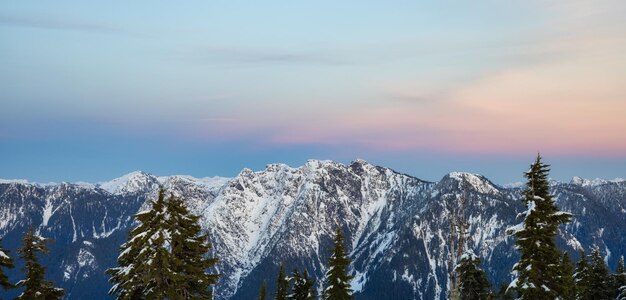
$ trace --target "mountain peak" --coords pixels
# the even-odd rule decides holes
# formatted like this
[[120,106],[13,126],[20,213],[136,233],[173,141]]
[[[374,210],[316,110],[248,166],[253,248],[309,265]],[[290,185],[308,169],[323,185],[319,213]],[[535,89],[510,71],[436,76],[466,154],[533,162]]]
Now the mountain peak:
[[266,171],[271,172],[278,172],[282,170],[291,170],[294,169],[289,166],[289,165],[282,163],[275,163],[271,164],[268,164],[266,167]]
[[[61,183],[50,188],[36,189],[15,188],[0,181],[0,215],[5,216],[0,223],[3,244],[14,250],[21,244],[20,233],[30,223],[47,236],[57,241],[51,250],[56,256],[50,260],[51,279],[59,281],[61,287],[72,289],[72,299],[103,299],[110,287],[103,272],[118,254],[113,251],[136,224],[132,215],[149,207],[148,199],[154,199],[159,183],[172,194],[183,199],[190,212],[198,216],[203,231],[211,240],[213,256],[219,258],[217,267],[222,275],[215,288],[217,300],[253,299],[263,279],[276,276],[278,261],[308,271],[313,280],[321,280],[326,270],[323,260],[332,241],[332,234],[338,225],[345,233],[347,250],[352,260],[350,267],[355,275],[351,285],[358,298],[381,299],[376,290],[398,290],[397,299],[445,299],[448,289],[447,282],[449,249],[441,246],[450,235],[450,222],[456,203],[468,188],[465,210],[468,224],[468,248],[490,269],[493,283],[508,280],[515,257],[510,255],[515,249],[505,228],[519,222],[514,218],[523,208],[519,190],[500,188],[481,175],[462,172],[450,172],[437,183],[426,182],[358,159],[348,164],[329,161],[312,160],[303,165],[291,167],[284,164],[271,164],[264,170],[243,169],[239,176],[231,179],[215,177],[197,178],[185,175],[157,176],[138,171],[93,186],[93,190],[75,188],[76,184]],[[566,226],[560,233],[568,252],[586,248],[593,242],[606,249],[609,264],[614,264],[623,252],[626,205],[624,197],[626,182],[576,188],[566,184],[553,186],[560,208],[577,216],[573,226]],[[406,259],[412,255],[421,259]]]
[[462,185],[466,181],[472,188],[481,193],[490,194],[494,194],[498,193],[498,189],[496,188],[494,184],[485,177],[479,174],[474,174],[466,172],[450,172],[441,180],[442,182],[450,180],[458,182],[459,185]]
[[572,184],[586,187],[593,186],[597,186],[612,183],[620,183],[626,181],[626,179],[620,178],[616,178],[612,180],[609,180],[598,178],[592,180],[583,178],[576,176],[575,176],[571,179],[570,184]]
[[304,166],[310,168],[319,168],[330,165],[335,164],[337,163],[331,160],[326,160],[308,159]]
[[112,194],[132,193],[142,191],[150,186],[154,184],[158,184],[157,178],[153,176],[142,171],[135,171],[122,176],[109,181],[98,183],[97,186],[106,191]]
[[227,183],[229,181],[233,179],[231,178],[218,176],[198,178],[188,175],[173,175],[169,176],[162,176],[156,177],[159,183],[166,188],[172,186],[174,186],[181,183],[190,184],[203,187],[208,190],[212,191],[217,190]]
[[27,184],[31,183],[27,180],[23,179],[0,179],[0,184]]
[[351,165],[352,164],[369,165],[370,163],[369,164],[366,160],[358,158],[353,161],[352,161]]

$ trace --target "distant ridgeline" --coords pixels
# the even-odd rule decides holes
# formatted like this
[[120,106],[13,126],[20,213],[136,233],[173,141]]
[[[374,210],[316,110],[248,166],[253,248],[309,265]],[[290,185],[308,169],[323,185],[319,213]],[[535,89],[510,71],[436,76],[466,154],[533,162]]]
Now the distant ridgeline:
[[[273,297],[280,264],[284,264],[288,276],[295,269],[305,272],[315,283],[314,289],[321,296],[337,227],[343,233],[352,290],[356,299],[446,299],[452,285],[458,294],[464,286],[460,273],[478,278],[482,269],[493,292],[511,286],[511,290],[524,288],[524,271],[511,274],[515,263],[524,262],[524,245],[516,250],[524,223],[537,225],[536,232],[550,232],[530,216],[536,211],[545,211],[549,196],[525,193],[525,187],[500,187],[479,175],[457,172],[446,175],[438,182],[428,182],[359,160],[346,165],[330,161],[313,160],[298,168],[274,163],[258,173],[245,168],[236,178],[196,178],[185,176],[158,177],[140,172],[135,172],[109,182],[94,184],[81,183],[39,184],[16,181],[0,181],[0,244],[14,260],[15,268],[0,268],[12,283],[24,278],[23,263],[17,252],[27,229],[32,226],[38,235],[55,241],[48,244],[49,254],[38,256],[46,269],[46,279],[63,288],[68,299],[111,299],[108,293],[112,285],[105,270],[116,266],[121,245],[127,241],[129,230],[138,225],[133,215],[149,209],[148,200],[157,198],[160,187],[184,201],[185,207],[198,217],[203,233],[208,234],[212,246],[207,256],[220,259],[209,272],[222,274],[213,288],[215,299],[256,299],[265,279],[268,297]],[[607,265],[606,286],[616,290],[621,277],[608,274],[615,273],[620,257],[626,254],[626,180],[592,181],[576,178],[569,183],[544,182],[558,210],[549,213],[561,217],[560,211],[572,213],[571,221],[557,227],[556,249],[568,252],[575,266],[582,249],[589,255],[588,270]],[[4,291],[0,286],[0,298],[10,299],[21,293],[20,289]],[[459,264],[456,276],[450,270]],[[528,291],[538,287],[526,284]],[[538,242],[537,247],[548,247]]]

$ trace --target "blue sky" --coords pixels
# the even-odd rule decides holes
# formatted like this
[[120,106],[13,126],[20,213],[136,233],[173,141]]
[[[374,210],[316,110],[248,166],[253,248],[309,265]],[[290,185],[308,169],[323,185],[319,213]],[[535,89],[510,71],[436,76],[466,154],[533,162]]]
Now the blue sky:
[[449,171],[459,170],[484,174],[498,183],[516,182],[539,150],[553,166],[552,177],[567,181],[573,176],[613,178],[626,176],[626,21],[626,4],[622,1],[552,1],[452,1],[373,3],[350,1],[318,1],[314,2],[270,1],[259,4],[236,1],[190,1],[174,4],[164,1],[69,2],[5,1],[0,5],[0,162],[0,178],[23,178],[34,181],[96,181],[109,179],[134,170],[143,170],[161,175],[234,176],[244,167],[260,170],[268,163],[283,162],[296,166],[311,158],[347,162],[360,158],[429,180],[437,180]]

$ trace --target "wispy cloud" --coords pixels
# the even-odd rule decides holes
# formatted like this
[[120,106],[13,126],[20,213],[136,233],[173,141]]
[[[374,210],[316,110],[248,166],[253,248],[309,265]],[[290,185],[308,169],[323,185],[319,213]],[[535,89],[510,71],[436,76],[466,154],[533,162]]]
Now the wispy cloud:
[[56,18],[41,16],[21,16],[0,14],[0,24],[7,26],[27,27],[44,29],[65,30],[79,31],[103,33],[124,34],[129,34],[129,32],[121,28],[105,24],[98,23],[79,20],[73,20]]
[[235,64],[247,65],[248,64],[260,65],[267,64],[275,65],[286,64],[328,65],[345,65],[352,62],[338,55],[319,51],[306,51],[256,48],[236,47],[198,47],[190,50],[182,51],[173,54],[174,57],[195,63],[212,63]]

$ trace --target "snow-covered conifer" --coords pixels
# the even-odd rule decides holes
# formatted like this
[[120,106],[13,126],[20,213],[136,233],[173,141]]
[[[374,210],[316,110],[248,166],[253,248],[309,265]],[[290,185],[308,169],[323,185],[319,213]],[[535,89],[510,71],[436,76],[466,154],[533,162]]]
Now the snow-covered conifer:
[[589,270],[589,291],[588,295],[590,299],[609,299],[612,294],[610,291],[609,276],[608,268],[600,252],[599,248],[596,245],[592,250],[591,254],[591,258]]
[[508,229],[508,232],[516,237],[516,244],[521,253],[520,260],[514,265],[512,273],[514,278],[509,287],[518,293],[519,299],[553,299],[558,296],[559,284],[559,269],[561,252],[556,249],[555,240],[559,225],[570,221],[571,214],[559,211],[549,191],[549,185],[548,178],[549,166],[542,163],[540,155],[525,174],[527,181],[524,199],[526,210],[518,216],[525,218],[522,223]]
[[574,275],[574,279],[576,283],[576,298],[581,300],[590,299],[589,294],[589,278],[590,280],[589,273],[590,269],[586,253],[581,249],[579,261],[577,262],[575,271]]
[[470,249],[464,252],[459,259],[459,263],[457,267],[457,272],[459,276],[459,282],[460,300],[481,300],[488,299],[490,293],[488,280],[484,272],[480,267],[480,260]]
[[203,299],[212,299],[211,285],[216,284],[219,275],[210,273],[207,270],[213,267],[217,262],[217,258],[207,258],[206,256],[211,248],[207,235],[201,233],[201,227],[199,224],[199,217],[190,213],[183,203],[182,199],[172,196],[166,204],[166,210],[170,216],[166,221],[170,239],[172,262],[172,267],[176,274],[176,293],[184,298]]
[[[14,268],[13,262],[14,260],[8,255],[9,251],[5,249],[0,246],[0,285],[4,290],[9,289],[14,287],[14,285],[9,282],[8,278],[4,273],[2,269],[4,268],[8,268],[10,269]],[[2,241],[0,238],[0,242]]]
[[301,275],[298,270],[294,270],[292,274],[291,280],[293,281],[293,285],[292,292],[289,294],[288,299],[299,300],[312,300],[316,298],[314,287],[315,281],[310,278],[306,269]]
[[20,281],[15,285],[19,288],[24,287],[24,291],[15,300],[45,299],[48,300],[61,299],[65,293],[64,289],[55,287],[51,281],[44,280],[46,268],[39,263],[37,254],[40,253],[48,254],[47,244],[48,240],[36,234],[34,229],[30,228],[26,233],[23,239],[23,246],[18,251],[19,256],[24,260],[25,264],[23,269],[25,272],[25,279]]
[[275,300],[287,300],[287,298],[289,291],[289,282],[286,277],[285,268],[284,264],[281,263],[279,268],[279,272],[277,278],[277,289],[275,293]]
[[128,241],[121,246],[118,258],[118,267],[110,268],[105,272],[111,276],[110,281],[115,285],[110,289],[109,294],[114,295],[119,299],[133,299],[142,298],[145,294],[151,281],[148,275],[148,270],[152,265],[153,261],[147,259],[155,257],[156,248],[163,245],[153,245],[157,238],[163,234],[164,222],[163,218],[165,206],[164,199],[164,192],[161,190],[156,201],[150,201],[151,207],[147,210],[136,214],[135,217],[139,224],[130,231]]
[[560,280],[559,288],[558,292],[562,300],[572,300],[576,299],[576,284],[574,276],[574,266],[571,260],[568,252],[564,252],[561,258],[560,267],[560,272],[559,276]]
[[114,284],[109,293],[120,299],[135,299],[139,298],[160,299],[212,299],[212,292],[209,287],[216,283],[218,275],[208,273],[207,269],[215,265],[216,259],[204,257],[210,248],[206,235],[201,234],[197,216],[192,215],[184,206],[181,200],[172,196],[166,200],[164,191],[160,190],[159,195],[156,201],[150,201],[151,208],[134,216],[139,222],[138,226],[131,230],[128,241],[122,245],[118,259],[118,267],[109,269],[105,272],[111,276],[110,281]]
[[620,294],[620,288],[626,285],[626,270],[624,264],[624,257],[621,255],[616,267],[616,272],[610,276],[611,289],[613,298],[619,298]]
[[331,255],[328,259],[328,270],[325,275],[324,281],[325,287],[323,297],[326,300],[344,300],[353,299],[351,285],[352,276],[348,275],[347,270],[351,260],[347,257],[347,252],[345,248],[344,239],[341,229],[337,226],[334,239],[334,247]]

